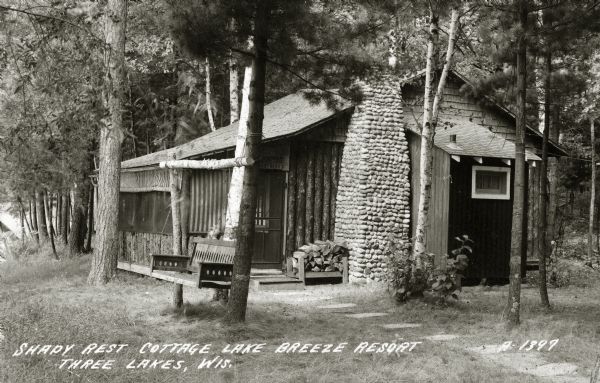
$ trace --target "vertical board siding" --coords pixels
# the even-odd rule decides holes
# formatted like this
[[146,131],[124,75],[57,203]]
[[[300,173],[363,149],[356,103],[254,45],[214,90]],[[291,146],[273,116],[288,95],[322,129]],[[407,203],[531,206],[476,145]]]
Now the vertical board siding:
[[[444,256],[448,251],[448,233],[449,213],[450,191],[451,184],[450,179],[450,156],[439,148],[434,146],[431,196],[429,209],[429,223],[426,233],[426,248],[428,252],[435,254],[435,262],[437,266],[445,267]],[[419,136],[411,133],[407,135],[409,143],[409,151],[411,166],[411,238],[415,237],[419,203],[420,197],[420,162],[421,140]]]
[[286,256],[291,256],[292,252],[304,244],[318,240],[333,240],[335,233],[334,227],[335,205],[343,143],[335,142],[294,142],[291,149],[290,166],[290,171],[288,183],[287,221],[288,229],[286,233]]
[[206,233],[212,229],[215,225],[223,226],[225,219],[228,193],[231,176],[231,170],[222,170],[212,171],[203,170],[192,172],[190,178],[190,206],[195,207],[191,209],[189,216],[189,233]]
[[[481,164],[475,162],[472,158],[462,156],[460,162],[451,161],[452,188],[450,194],[450,214],[449,237],[453,238],[464,234],[468,235],[474,242],[472,245],[473,253],[469,258],[469,266],[465,275],[469,278],[508,278],[509,272],[510,244],[511,239],[513,186],[511,181],[510,190],[511,200],[473,199],[471,196],[472,166]],[[482,166],[494,166],[507,167],[500,159],[484,158]],[[456,247],[456,241],[452,240],[448,247],[451,249]],[[511,180],[514,180],[514,166],[511,166]]]

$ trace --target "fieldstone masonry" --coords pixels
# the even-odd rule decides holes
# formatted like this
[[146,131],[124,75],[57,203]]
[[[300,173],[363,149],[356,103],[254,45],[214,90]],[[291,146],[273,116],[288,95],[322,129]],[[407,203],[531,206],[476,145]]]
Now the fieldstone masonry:
[[386,264],[384,250],[390,237],[407,245],[410,237],[410,206],[409,151],[404,129],[402,110],[401,85],[399,80],[391,76],[381,76],[360,84],[364,95],[363,102],[356,107],[350,122],[344,148],[337,195],[335,225],[337,239],[347,241],[350,248],[350,281],[366,280],[382,281],[386,271]]

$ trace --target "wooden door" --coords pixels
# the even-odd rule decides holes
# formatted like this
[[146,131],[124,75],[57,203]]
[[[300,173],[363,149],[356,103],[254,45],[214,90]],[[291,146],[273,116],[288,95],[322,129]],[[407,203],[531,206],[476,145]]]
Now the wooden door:
[[283,238],[285,183],[285,172],[279,171],[269,171],[263,170],[260,174],[258,182],[255,239],[252,267],[257,268],[266,268],[281,269],[283,266],[283,255],[282,242]]

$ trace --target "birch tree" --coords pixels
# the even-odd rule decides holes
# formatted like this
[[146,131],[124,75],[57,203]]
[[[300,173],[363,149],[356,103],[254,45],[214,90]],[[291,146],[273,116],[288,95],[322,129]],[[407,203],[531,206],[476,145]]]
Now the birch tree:
[[[234,167],[232,173],[228,195],[225,225],[224,238],[228,240],[234,240],[239,220],[240,204],[241,204],[245,167]],[[238,134],[236,140],[235,157],[238,158],[244,156],[246,142],[249,127],[248,120],[250,96],[250,83],[252,76],[252,66],[247,66],[244,72],[244,80],[242,94],[242,105],[240,117],[238,125]]]
[[415,241],[414,245],[413,256],[415,263],[414,273],[415,280],[423,280],[423,261],[426,251],[426,243],[425,239],[429,218],[429,207],[431,195],[433,150],[435,131],[439,116],[440,108],[443,98],[443,94],[449,72],[452,67],[452,59],[454,54],[459,18],[458,9],[452,8],[448,44],[443,69],[437,84],[437,90],[433,96],[435,70],[434,63],[434,55],[439,33],[438,19],[431,7],[430,14],[429,39],[427,53],[424,101],[424,113],[421,131],[420,176],[420,191]]
[[127,16],[127,0],[108,0],[105,23],[106,33],[105,63],[106,67],[105,88],[105,100],[109,113],[109,117],[101,127],[99,143],[98,205],[97,214],[98,219],[96,240],[90,273],[88,277],[88,283],[95,285],[103,284],[109,281],[115,273],[119,246],[118,235],[118,219],[120,179],[121,146],[123,139],[123,116],[122,112],[125,99],[125,35]]

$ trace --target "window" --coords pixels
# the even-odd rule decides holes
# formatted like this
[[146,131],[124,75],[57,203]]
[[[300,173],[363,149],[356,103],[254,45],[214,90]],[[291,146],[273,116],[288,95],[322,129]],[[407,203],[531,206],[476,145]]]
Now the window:
[[472,198],[477,199],[495,199],[510,200],[510,168],[506,167],[472,166]]

